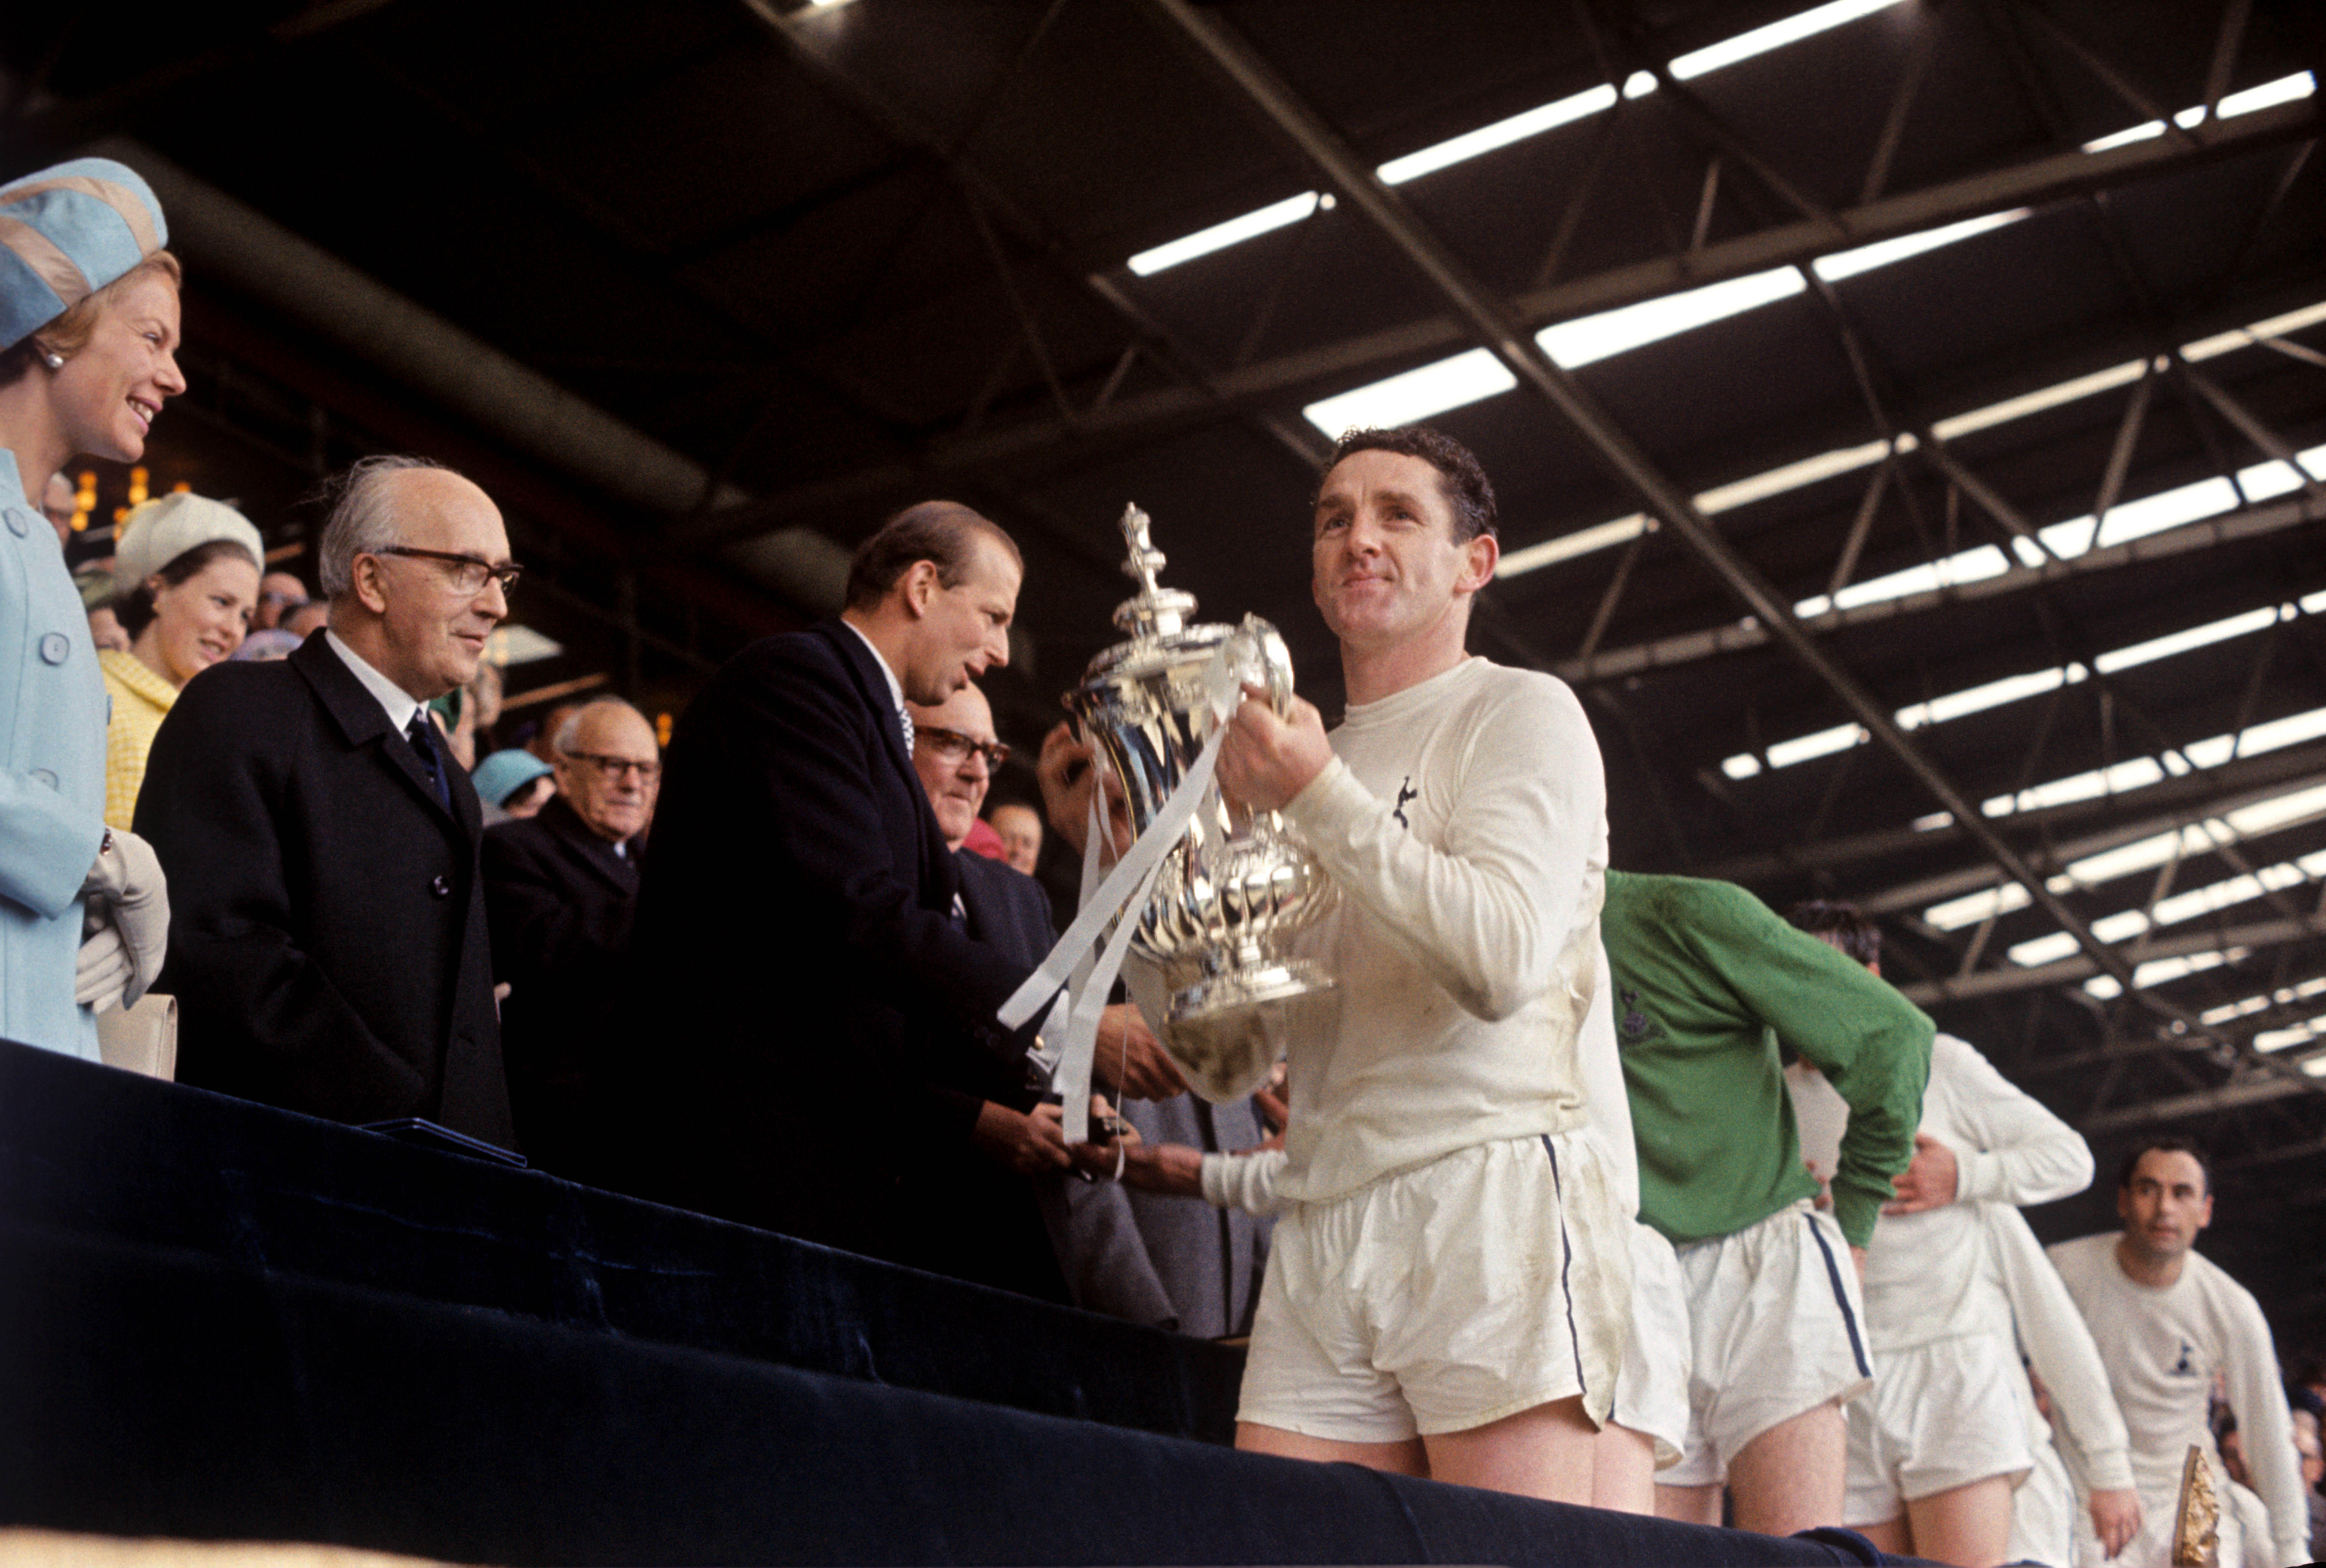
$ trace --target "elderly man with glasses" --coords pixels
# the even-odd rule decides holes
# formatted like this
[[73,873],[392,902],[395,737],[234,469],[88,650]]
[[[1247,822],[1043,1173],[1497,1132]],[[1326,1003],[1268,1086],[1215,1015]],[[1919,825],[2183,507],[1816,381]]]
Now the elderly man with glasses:
[[602,697],[577,709],[554,732],[555,793],[533,817],[497,824],[485,833],[482,864],[496,979],[510,988],[500,1013],[511,1101],[520,1144],[534,1164],[575,1178],[587,1178],[597,1139],[591,1124],[622,999],[617,985],[627,960],[645,836],[659,787],[660,759],[653,726],[635,707],[617,698]]
[[135,821],[171,876],[174,916],[161,989],[180,998],[181,1081],[308,1114],[358,1124],[420,1119],[507,1149],[514,1146],[479,859],[482,830],[479,802],[425,704],[471,681],[518,575],[498,510],[481,488],[452,471],[418,459],[393,457],[361,461],[339,482],[319,553],[330,626],[281,662],[219,664],[188,684],[154,740]]

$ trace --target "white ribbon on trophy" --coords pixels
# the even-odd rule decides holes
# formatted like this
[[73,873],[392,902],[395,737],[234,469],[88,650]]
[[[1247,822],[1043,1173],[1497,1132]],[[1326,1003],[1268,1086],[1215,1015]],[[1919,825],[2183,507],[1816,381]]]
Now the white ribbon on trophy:
[[[1093,757],[1092,823],[1086,837],[1082,905],[1075,920],[1038,968],[1004,1004],[997,1016],[1004,1028],[1019,1029],[1054,995],[1043,1034],[1056,1062],[1051,1085],[1063,1099],[1064,1137],[1070,1145],[1088,1141],[1089,1107],[1099,1022],[1163,864],[1186,832],[1211,787],[1228,721],[1242,698],[1242,673],[1256,656],[1249,636],[1240,630],[1218,645],[1202,675],[1214,728],[1198,756],[1149,822],[1103,880],[1096,878],[1100,831],[1104,824],[1103,757]],[[1064,1012],[1064,1038],[1049,1044],[1047,1035]],[[1093,963],[1092,953],[1103,937],[1105,944]]]

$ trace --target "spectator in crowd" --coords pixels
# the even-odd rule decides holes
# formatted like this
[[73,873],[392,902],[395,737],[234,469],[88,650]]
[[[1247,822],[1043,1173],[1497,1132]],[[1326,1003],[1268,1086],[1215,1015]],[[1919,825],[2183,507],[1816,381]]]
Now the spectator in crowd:
[[[961,1064],[982,1069],[948,1085],[964,1095],[980,1096],[970,1136],[987,1163],[983,1171],[923,1197],[932,1208],[963,1210],[971,1220],[938,1220],[986,1248],[1007,1243],[1026,1253],[1044,1245],[1052,1253],[1072,1303],[1088,1310],[1159,1326],[1177,1327],[1176,1314],[1140,1242],[1136,1222],[1121,1188],[1094,1185],[1072,1175],[1059,1107],[1052,1102],[1018,1109],[1024,1090],[1048,1089],[1038,1072],[1024,1082],[1006,1082],[969,1056]],[[989,704],[972,683],[935,706],[907,703],[914,724],[913,761],[956,868],[962,919],[969,934],[1030,970],[1046,956],[1053,942],[1052,908],[1039,884],[965,848],[993,772],[1008,754],[994,734]],[[1006,1230],[986,1216],[1005,1213],[1016,1220]],[[1028,1274],[1039,1272],[1030,1257],[1019,1266]],[[1047,1237],[1025,1220],[1035,1212]]]
[[116,554],[114,612],[132,640],[128,652],[101,651],[98,656],[111,702],[107,763],[107,822],[126,832],[131,825],[152,740],[182,689],[196,673],[233,656],[244,641],[259,582],[264,544],[256,527],[229,506],[188,493],[174,493],[137,506],[122,524]]
[[42,511],[56,532],[60,547],[70,544],[71,523],[79,509],[76,490],[72,481],[64,471],[60,470],[51,476],[42,492]]
[[971,821],[968,833],[961,847],[972,854],[999,862],[1007,862],[1007,852],[1000,836],[983,818]]
[[280,623],[280,626],[302,641],[314,632],[325,628],[330,622],[330,603],[326,599],[309,601],[288,610]]
[[505,1148],[513,1144],[478,861],[482,821],[476,795],[423,705],[471,678],[516,573],[499,513],[485,492],[458,474],[414,457],[366,459],[341,478],[321,543],[321,572],[332,601],[332,627],[280,663],[224,665],[188,686],[156,735],[137,821],[183,890],[166,974],[181,1005],[181,1081],[341,1122],[422,1118]]
[[110,161],[82,158],[0,187],[0,1037],[97,1060],[96,1010],[136,1002],[154,979],[163,956],[169,907],[161,868],[144,841],[104,823],[106,695],[85,609],[40,504],[52,478],[76,454],[135,462],[165,400],[185,389],[174,358],[180,327],[177,263],[163,248],[167,230],[154,196],[135,172]]
[[2209,1401],[2216,1376],[2225,1377],[2228,1405],[2247,1435],[2255,1487],[2266,1505],[2271,1539],[2266,1548],[2281,1565],[2308,1562],[2309,1525],[2271,1333],[2254,1297],[2192,1247],[2213,1216],[2210,1164],[2198,1146],[2182,1137],[2151,1137],[2133,1148],[2119,1174],[2117,1206],[2123,1229],[2056,1244],[2048,1252],[2093,1333],[2129,1428],[2144,1524],[2119,1558],[2125,1568],[2162,1568],[2172,1559],[2184,1457],[2192,1444],[2208,1454],[2221,1500],[2219,1557],[2224,1564],[2238,1564],[2244,1544],[2208,1422]]
[[[657,977],[651,1026],[664,1046],[652,1088],[665,1093],[662,1146],[646,1151],[677,1201],[737,1220],[907,1264],[958,1257],[963,1239],[932,1235],[913,1198],[982,1159],[971,1137],[978,1101],[947,1087],[975,1066],[1020,1086],[1034,1028],[1003,1031],[995,1013],[1030,972],[954,923],[960,877],[912,763],[907,700],[935,705],[1005,659],[1022,567],[1007,533],[964,506],[929,501],[899,513],[857,550],[840,618],[748,647],[695,698],[669,747],[655,844],[641,890],[634,949],[638,973]],[[1007,1253],[995,1251],[986,1283],[1040,1290],[1047,1282],[1006,1276]],[[1010,1107],[1028,1111],[1035,1099],[1020,1088]]]
[[272,571],[265,573],[260,582],[259,591],[251,623],[254,630],[279,629],[289,612],[307,603],[309,598],[304,584],[296,574],[286,571]]
[[555,738],[564,722],[579,710],[581,704],[575,701],[555,703],[543,715],[532,735],[524,740],[525,747],[544,761],[554,765],[556,759]]
[[504,676],[500,666],[489,659],[480,663],[476,677],[463,691],[463,724],[470,736],[473,748],[470,764],[495,750],[494,733],[504,708]]
[[[1687,1284],[1693,1344],[1692,1412],[1687,1456],[1658,1478],[1659,1512],[1702,1523],[1720,1523],[1722,1481],[1732,1490],[1737,1526],[1773,1535],[1841,1522],[1847,1452],[1842,1406],[1872,1387],[1859,1293],[1863,1249],[1911,1156],[1934,1028],[1928,1017],[1837,949],[1792,928],[1744,889],[1724,882],[1610,872],[1601,925],[1616,988],[1614,1011],[1640,1162],[1641,1217],[1675,1244]],[[1831,1213],[1816,1208],[1820,1183],[1805,1167],[1777,1050],[1780,1043],[1819,1068],[1850,1108],[1831,1183]]]
[[534,816],[493,826],[485,835],[482,865],[496,979],[510,988],[501,1009],[503,1047],[516,1136],[532,1163],[563,1175],[587,1176],[592,1152],[591,1107],[620,1011],[619,980],[628,956],[645,829],[658,784],[660,761],[652,727],[633,706],[605,696],[582,707],[563,726],[554,793]]
[[279,627],[254,630],[247,635],[242,644],[230,657],[234,662],[271,662],[285,658],[299,645],[300,638]]
[[487,826],[534,817],[555,793],[555,770],[528,751],[513,747],[495,752],[479,762],[470,778],[481,803]]
[[2310,1519],[2311,1540],[2314,1543],[2326,1538],[2326,1491],[2321,1491],[2321,1482],[2326,1482],[2326,1447],[2321,1447],[2321,1415],[2316,1408],[2300,1406],[2293,1410],[2291,1417],[2294,1441],[2300,1462],[2300,1473]]
[[988,819],[1003,847],[1005,863],[1023,876],[1034,877],[1043,842],[1044,830],[1039,814],[1031,806],[1019,803],[1005,803],[993,808]]
[[129,634],[121,626],[113,604],[113,578],[110,571],[91,569],[74,580],[86,610],[86,620],[94,646],[98,650],[116,649],[126,653],[132,647]]
[[[2006,1081],[1968,1044],[1942,1032],[1935,1035],[1912,1162],[1894,1181],[1895,1199],[1883,1207],[1865,1256],[1864,1302],[1876,1386],[1849,1419],[1845,1523],[1888,1552],[1976,1568],[2005,1560],[2011,1531],[2013,1491],[2034,1464],[2010,1302],[1991,1257],[1982,1201],[2029,1206],[2070,1196],[2089,1185],[2094,1163],[2082,1137],[2026,1093]],[[1811,1064],[1801,1061],[1786,1073],[1805,1157],[1821,1174],[1834,1171],[1849,1108]],[[1818,901],[1788,911],[1790,921],[1880,975],[1880,929],[1850,904]],[[2138,1528],[2138,1502],[2128,1487],[2099,1495],[2111,1553]]]

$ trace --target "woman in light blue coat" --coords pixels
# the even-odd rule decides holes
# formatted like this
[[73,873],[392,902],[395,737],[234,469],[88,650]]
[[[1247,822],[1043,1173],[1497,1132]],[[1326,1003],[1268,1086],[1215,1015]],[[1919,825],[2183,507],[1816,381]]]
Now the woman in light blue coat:
[[95,1059],[97,1010],[135,1002],[161,964],[167,914],[159,868],[142,842],[103,825],[107,703],[83,608],[66,567],[59,535],[38,505],[50,478],[77,455],[135,462],[163,401],[185,388],[173,357],[179,332],[178,273],[157,201],[141,178],[116,162],[88,159],[70,162],[0,188],[0,1037]]

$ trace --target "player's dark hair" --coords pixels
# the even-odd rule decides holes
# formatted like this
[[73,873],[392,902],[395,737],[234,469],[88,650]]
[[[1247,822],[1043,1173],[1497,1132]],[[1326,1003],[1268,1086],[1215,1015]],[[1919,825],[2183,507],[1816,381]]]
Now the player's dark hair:
[[1812,900],[1794,905],[1785,912],[1787,920],[1797,928],[1828,942],[1847,955],[1870,969],[1880,960],[1882,937],[1878,925],[1853,905],[1841,901]]
[[2117,1183],[2119,1190],[2128,1190],[2140,1160],[2151,1152],[2175,1152],[2186,1154],[2197,1162],[2203,1175],[2205,1195],[2210,1195],[2213,1171],[2210,1157],[2202,1146],[2185,1135],[2162,1134],[2144,1138],[2132,1146],[2120,1165]]
[[1462,443],[1432,428],[1419,425],[1388,429],[1352,429],[1342,434],[1324,469],[1325,476],[1347,457],[1363,450],[1381,450],[1418,459],[1434,468],[1439,478],[1440,493],[1453,514],[1454,543],[1460,545],[1482,535],[1498,537],[1496,504],[1493,487],[1478,460]]

